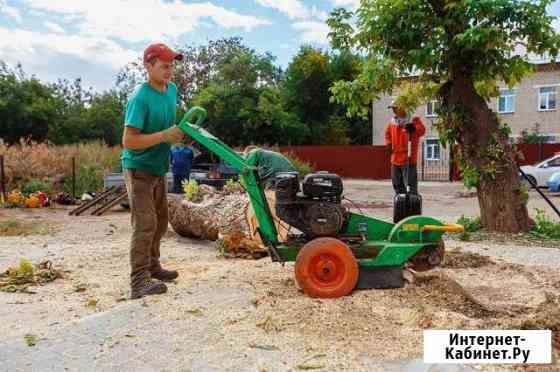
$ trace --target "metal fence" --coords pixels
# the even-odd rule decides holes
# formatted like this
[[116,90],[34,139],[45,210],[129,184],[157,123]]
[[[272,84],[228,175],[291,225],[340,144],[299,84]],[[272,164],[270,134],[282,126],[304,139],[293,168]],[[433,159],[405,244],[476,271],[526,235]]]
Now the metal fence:
[[418,179],[422,181],[452,181],[452,153],[450,147],[443,148],[437,139],[423,139],[420,144],[418,164]]

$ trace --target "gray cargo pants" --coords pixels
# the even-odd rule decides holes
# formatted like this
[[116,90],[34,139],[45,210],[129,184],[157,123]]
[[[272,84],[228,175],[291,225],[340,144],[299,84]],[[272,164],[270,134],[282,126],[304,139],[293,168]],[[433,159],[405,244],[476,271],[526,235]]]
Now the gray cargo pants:
[[405,165],[401,166],[391,164],[391,175],[393,187],[396,194],[402,194],[406,193],[405,175],[407,176],[409,187],[410,185],[410,192],[414,194],[418,194],[417,169],[416,165],[410,165],[410,174],[407,175],[407,171],[409,166]]

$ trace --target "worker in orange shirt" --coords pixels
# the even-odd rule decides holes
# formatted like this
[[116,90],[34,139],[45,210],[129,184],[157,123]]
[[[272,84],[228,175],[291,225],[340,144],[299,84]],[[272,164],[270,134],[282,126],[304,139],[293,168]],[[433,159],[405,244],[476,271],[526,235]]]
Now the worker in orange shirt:
[[[391,158],[391,176],[394,190],[396,194],[406,194],[405,175],[408,182],[411,194],[418,194],[417,171],[417,159],[419,139],[425,134],[425,127],[419,117],[416,116],[409,120],[405,110],[393,101],[388,108],[393,110],[394,115],[391,121],[387,126],[385,132],[385,143]],[[409,167],[407,167],[408,147],[408,141],[409,135],[412,141],[411,158]]]

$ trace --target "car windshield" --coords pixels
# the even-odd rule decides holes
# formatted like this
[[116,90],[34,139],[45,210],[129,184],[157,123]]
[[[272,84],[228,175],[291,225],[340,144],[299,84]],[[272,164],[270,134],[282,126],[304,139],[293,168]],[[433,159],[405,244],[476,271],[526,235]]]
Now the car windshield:
[[554,156],[543,160],[541,160],[531,164],[533,166],[538,167],[536,166],[548,164],[550,166],[560,166],[560,156]]

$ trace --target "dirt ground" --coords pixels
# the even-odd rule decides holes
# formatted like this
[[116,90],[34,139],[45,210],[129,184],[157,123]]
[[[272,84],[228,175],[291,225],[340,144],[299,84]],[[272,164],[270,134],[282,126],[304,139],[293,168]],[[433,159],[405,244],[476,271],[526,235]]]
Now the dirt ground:
[[[0,238],[0,271],[16,264],[22,256],[36,262],[48,258],[65,277],[42,286],[29,287],[28,293],[0,293],[0,370],[26,370],[257,371],[279,371],[316,369],[329,371],[392,370],[428,371],[418,360],[423,357],[422,330],[430,329],[555,329],[555,365],[525,367],[533,371],[560,370],[558,359],[560,320],[560,247],[527,247],[517,243],[486,241],[477,242],[445,241],[448,253],[444,267],[424,274],[403,289],[355,291],[351,296],[333,300],[309,299],[295,287],[292,264],[280,265],[266,258],[254,261],[225,259],[219,256],[212,243],[181,238],[170,229],[162,244],[162,265],[179,271],[180,279],[170,285],[166,295],[134,301],[128,300],[128,275],[129,213],[118,208],[104,217],[70,217],[67,210],[0,210],[0,221],[10,217],[50,226],[40,234]],[[458,197],[466,192],[460,184],[429,183],[420,185],[424,203],[424,213],[452,222],[462,215],[475,216],[478,210],[476,198]],[[365,213],[386,219],[392,216],[392,190],[387,182],[348,180],[345,184],[347,197]],[[552,217],[553,213],[534,191],[530,193],[529,209],[542,208]],[[473,366],[485,370],[509,370],[509,366]],[[36,338],[36,346],[26,344],[25,335]]]

